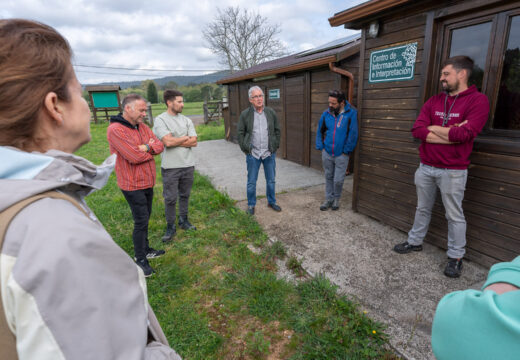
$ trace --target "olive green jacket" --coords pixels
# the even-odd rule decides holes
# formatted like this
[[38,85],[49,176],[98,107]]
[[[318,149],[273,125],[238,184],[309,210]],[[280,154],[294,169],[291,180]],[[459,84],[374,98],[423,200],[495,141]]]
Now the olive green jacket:
[[[242,151],[246,154],[251,154],[251,137],[253,132],[254,114],[255,109],[251,106],[240,114],[238,126],[238,142]],[[268,127],[268,149],[271,153],[275,153],[279,146],[280,142],[281,132],[279,122],[275,111],[269,107],[264,107],[264,111],[267,119]]]

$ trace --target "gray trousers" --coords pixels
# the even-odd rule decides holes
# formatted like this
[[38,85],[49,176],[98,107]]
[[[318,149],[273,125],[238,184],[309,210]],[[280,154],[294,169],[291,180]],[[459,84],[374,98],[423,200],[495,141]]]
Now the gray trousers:
[[329,155],[326,150],[322,150],[322,163],[325,174],[326,185],[325,188],[325,197],[327,200],[340,199],[343,187],[345,177],[345,173],[348,165],[349,160],[349,156],[345,154],[336,157]]
[[163,181],[163,194],[165,205],[165,216],[168,224],[175,224],[176,218],[176,210],[177,196],[179,199],[179,216],[188,216],[188,202],[194,178],[194,167],[192,167],[167,169],[161,168],[161,172]]
[[437,188],[440,190],[443,204],[445,208],[445,216],[448,222],[448,248],[447,255],[451,258],[461,258],[465,255],[466,235],[466,223],[462,207],[462,203],[467,179],[467,170],[458,170],[435,168],[421,163],[415,174],[415,182],[418,200],[413,227],[408,234],[408,243],[415,245],[422,244],[423,240],[427,233],[431,217],[432,208],[434,204],[436,196]]

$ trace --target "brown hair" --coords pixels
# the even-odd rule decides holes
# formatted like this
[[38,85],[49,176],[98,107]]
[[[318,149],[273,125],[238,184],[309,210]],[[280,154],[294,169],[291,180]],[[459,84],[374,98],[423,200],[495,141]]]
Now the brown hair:
[[178,96],[183,96],[183,93],[177,90],[173,89],[167,89],[169,90],[165,90],[163,94],[163,98],[166,105],[167,103],[167,101],[170,100],[170,101],[175,99]]
[[443,68],[449,65],[450,65],[458,72],[463,69],[467,71],[468,80],[470,77],[474,67],[474,62],[470,57],[462,55],[458,56],[456,56],[449,58],[443,62],[442,67]]
[[70,101],[67,85],[73,73],[71,65],[72,51],[67,41],[55,30],[51,27],[37,22],[20,19],[5,19],[0,21],[0,145],[14,146],[23,149],[30,145],[38,142],[36,133],[39,112],[43,106],[46,95],[50,92],[55,92],[59,98],[65,101]]

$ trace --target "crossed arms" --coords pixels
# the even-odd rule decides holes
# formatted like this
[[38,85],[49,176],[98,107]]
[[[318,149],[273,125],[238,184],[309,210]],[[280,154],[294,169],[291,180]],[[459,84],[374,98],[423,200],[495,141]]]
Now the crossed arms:
[[166,147],[196,147],[197,145],[197,136],[192,136],[184,135],[186,136],[175,137],[170,133],[162,137],[161,140]]
[[[430,143],[443,144],[453,144],[458,142],[453,142],[449,141],[449,133],[452,127],[444,127],[437,125],[431,125],[426,128],[430,131],[426,138],[426,142]],[[459,127],[465,125],[469,120],[464,120],[463,122],[453,125],[455,127]]]

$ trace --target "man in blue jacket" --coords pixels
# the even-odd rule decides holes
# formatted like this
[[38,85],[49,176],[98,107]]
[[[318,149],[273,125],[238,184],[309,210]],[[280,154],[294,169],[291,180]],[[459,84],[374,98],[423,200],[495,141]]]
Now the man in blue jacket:
[[345,95],[342,91],[333,90],[329,92],[328,103],[330,108],[324,111],[319,121],[316,137],[316,149],[322,151],[322,164],[324,169],[326,182],[325,193],[325,201],[321,204],[320,210],[324,211],[329,209],[338,210],[342,190],[346,171],[349,162],[349,158],[356,145],[358,136],[357,117],[357,112],[347,101]]

